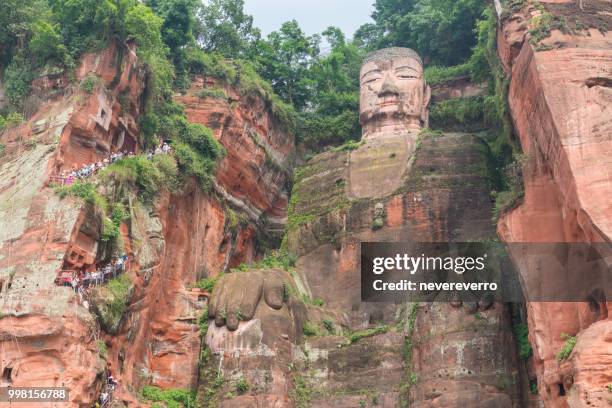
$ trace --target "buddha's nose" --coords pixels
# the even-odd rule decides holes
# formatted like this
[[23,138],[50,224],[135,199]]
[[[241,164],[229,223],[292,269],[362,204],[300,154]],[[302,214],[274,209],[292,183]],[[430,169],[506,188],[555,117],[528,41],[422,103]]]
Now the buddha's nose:
[[395,82],[391,76],[387,74],[384,80],[380,90],[377,94],[381,97],[386,96],[399,96],[400,93],[398,88]]

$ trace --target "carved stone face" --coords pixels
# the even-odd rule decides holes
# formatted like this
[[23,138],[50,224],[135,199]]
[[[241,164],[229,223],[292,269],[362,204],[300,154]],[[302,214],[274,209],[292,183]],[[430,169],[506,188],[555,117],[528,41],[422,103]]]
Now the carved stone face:
[[404,48],[388,48],[376,52],[367,57],[360,73],[360,122],[363,127],[363,135],[365,139],[381,135],[405,133],[412,130],[418,130],[427,125],[428,115],[427,108],[430,97],[430,90],[424,79],[422,63],[414,51]]

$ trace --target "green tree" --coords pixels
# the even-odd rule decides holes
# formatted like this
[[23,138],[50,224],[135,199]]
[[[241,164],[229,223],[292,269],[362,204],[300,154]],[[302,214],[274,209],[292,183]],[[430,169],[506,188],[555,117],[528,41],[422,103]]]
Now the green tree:
[[165,53],[165,49],[161,35],[161,29],[163,21],[160,17],[153,13],[151,9],[143,4],[137,3],[127,11],[125,19],[125,30],[127,35],[136,41],[138,52],[143,55],[148,59],[152,54],[161,54]]
[[24,48],[28,39],[31,34],[33,24],[39,20],[48,17],[49,10],[45,1],[41,0],[22,1],[20,0],[2,0],[0,3],[0,64],[4,65],[8,64],[17,46]]
[[125,19],[128,11],[139,3],[135,0],[48,0],[53,12],[53,18],[61,26],[61,34],[69,51],[74,57],[89,49],[105,47],[109,39],[125,40],[127,33],[125,25]]
[[32,28],[33,34],[28,46],[33,56],[41,66],[48,60],[53,60],[56,62],[63,63],[67,56],[67,50],[63,43],[62,37],[59,33],[56,25],[53,25],[46,21],[41,20],[34,23]]
[[148,0],[147,5],[153,9],[157,15],[163,19],[163,25],[161,31],[164,42],[172,51],[186,46],[194,41],[194,31],[196,27],[196,14],[199,4],[198,0]]
[[195,32],[197,25],[196,15],[201,4],[198,0],[149,0],[147,3],[163,21],[161,32],[163,40],[169,50],[169,55],[173,63],[176,74],[176,85],[180,88],[187,88],[189,83],[188,70],[186,66],[187,54],[187,48],[195,44]]
[[308,108],[300,114],[300,138],[310,147],[319,147],[331,144],[341,144],[349,140],[359,139],[361,131],[359,124],[359,72],[364,52],[354,43],[347,43],[343,34],[338,28],[331,27],[322,33],[332,48],[329,54],[318,59],[309,70],[308,77],[312,85]]
[[255,58],[260,75],[271,83],[274,90],[283,100],[293,105],[298,110],[303,109],[308,102],[310,90],[310,83],[308,71],[318,57],[320,39],[318,35],[306,36],[296,21],[292,20],[284,23],[278,31],[270,33],[265,41],[260,41],[257,46],[257,54]]
[[4,84],[6,95],[12,110],[21,111],[23,107],[24,98],[29,94],[30,88],[30,84],[33,78],[33,73],[23,52],[18,52],[12,59],[11,63],[6,68],[4,74]]
[[199,24],[197,28],[197,38],[204,50],[209,52],[213,51],[221,53],[225,56],[234,58],[244,56],[248,54],[249,49],[261,36],[260,30],[253,26],[253,17],[244,12],[244,0],[209,0],[207,4],[202,7],[199,12]]
[[373,48],[379,48],[387,46],[401,46],[415,48],[427,62],[438,65],[455,65],[465,61],[471,55],[471,50],[476,41],[473,31],[475,23],[479,18],[484,10],[485,4],[482,0],[377,0],[374,6],[375,10],[371,16],[376,23],[363,26],[358,30],[356,37],[359,42]]

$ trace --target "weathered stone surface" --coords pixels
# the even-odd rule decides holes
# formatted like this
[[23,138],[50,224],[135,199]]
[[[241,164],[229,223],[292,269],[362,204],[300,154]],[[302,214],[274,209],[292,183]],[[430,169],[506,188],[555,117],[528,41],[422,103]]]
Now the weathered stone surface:
[[[283,226],[287,206],[286,188],[294,147],[292,138],[279,128],[263,103],[256,98],[245,100],[239,111],[220,103],[231,131],[219,137],[230,153],[217,172],[217,196],[205,194],[192,183],[175,196],[163,191],[153,208],[131,201],[131,221],[121,226],[123,242],[131,263],[131,289],[125,315],[103,338],[107,351],[102,359],[97,340],[99,329],[92,314],[76,302],[74,291],[54,285],[55,273],[62,268],[92,268],[98,254],[99,226],[94,216],[72,199],[60,200],[47,184],[51,174],[98,160],[112,150],[138,150],[138,120],[143,79],[133,47],[111,46],[100,53],[85,55],[77,72],[78,80],[92,79],[95,85],[91,95],[75,83],[73,93],[63,97],[50,97],[27,123],[2,133],[2,143],[7,146],[0,167],[3,183],[0,187],[0,216],[3,226],[0,233],[0,296],[4,299],[0,321],[2,349],[0,370],[13,369],[11,376],[12,385],[66,385],[70,387],[70,406],[90,406],[99,394],[105,369],[109,368],[121,386],[114,392],[116,400],[139,406],[136,394],[144,384],[175,388],[191,388],[196,386],[201,339],[197,322],[205,306],[208,294],[190,290],[190,286],[199,279],[217,274],[232,266],[253,260],[256,254],[255,239]],[[200,123],[215,127],[212,115],[200,117]],[[263,141],[243,131],[243,127],[259,132]],[[229,183],[242,178],[246,180],[241,188]],[[250,149],[242,150],[250,142]]]
[[[289,183],[294,160],[295,148],[293,137],[279,125],[276,119],[270,113],[264,101],[259,98],[243,96],[230,87],[214,81],[205,82],[203,78],[197,78],[185,95],[180,95],[175,98],[184,105],[187,116],[190,121],[207,125],[213,130],[215,136],[227,150],[227,155],[217,167],[217,190],[236,206],[241,207],[256,222],[262,215],[274,227],[282,229],[282,224],[286,216]],[[198,93],[211,87],[223,91],[228,98],[199,98]]]
[[[60,103],[55,106],[47,106],[30,122],[4,133],[1,137],[8,147],[0,165],[0,217],[2,224],[0,235],[0,298],[2,302],[0,325],[1,369],[6,375],[2,380],[3,385],[22,386],[68,386],[73,391],[70,395],[72,405],[89,404],[95,399],[97,388],[96,377],[105,366],[100,358],[95,338],[94,321],[87,311],[78,305],[74,292],[67,288],[57,287],[54,282],[57,270],[61,268],[64,256],[70,246],[74,224],[79,214],[79,209],[72,200],[60,200],[51,189],[45,188],[54,153],[58,145],[57,138],[66,124],[66,103]],[[41,119],[48,123],[47,129],[34,137],[28,134],[30,123]],[[20,139],[33,141],[28,148]],[[48,115],[58,114],[55,120]]]
[[431,99],[432,103],[449,99],[473,97],[486,95],[487,89],[486,83],[476,84],[472,83],[468,75],[456,78],[437,84],[431,86]]
[[[495,233],[491,223],[488,173],[483,142],[475,136],[464,134],[432,134],[425,132],[421,138],[410,168],[392,193],[379,198],[353,198],[348,181],[351,167],[350,152],[327,152],[315,157],[298,170],[292,198],[287,247],[298,255],[296,274],[300,291],[312,299],[319,298],[324,301],[324,309],[337,325],[346,320],[344,331],[371,328],[383,322],[394,324],[401,318],[401,308],[394,305],[363,304],[360,300],[359,241],[413,241],[489,239]],[[436,306],[421,307],[413,339],[413,356],[408,366],[402,355],[405,334],[393,327],[385,333],[367,337],[349,345],[345,338],[330,336],[310,338],[290,356],[277,354],[275,358],[279,366],[294,365],[292,391],[285,391],[296,401],[305,399],[317,407],[352,407],[377,401],[385,406],[395,406],[402,399],[409,399],[416,406],[452,406],[484,401],[491,406],[519,407],[521,403],[517,388],[518,378],[507,310],[499,304],[483,313],[482,321],[468,313],[468,308],[455,309],[448,305]],[[238,331],[225,333],[211,327],[210,348],[218,349],[217,337],[224,334],[229,340],[234,332],[234,353],[241,354],[245,343],[250,351],[266,333],[256,330],[259,326],[249,322],[238,322]],[[214,297],[228,297],[230,302],[247,300],[246,287],[260,288],[263,284],[237,274],[232,280],[225,280],[225,294],[215,293]],[[254,365],[249,358],[228,358],[226,352],[222,361],[235,367],[242,361],[242,373],[252,373]],[[313,307],[308,307],[308,322],[322,328],[320,317],[315,317]],[[250,398],[270,398],[269,392],[263,389],[249,391]],[[416,383],[410,387],[406,375],[407,369],[417,375]],[[256,313],[274,310],[260,299]],[[442,397],[430,393],[434,383],[444,390]],[[379,217],[383,221],[379,228],[372,224]],[[249,302],[246,312],[250,315],[253,302]],[[437,378],[444,371],[445,379]],[[277,337],[280,331],[271,329]]]
[[[555,31],[541,43],[551,50],[538,51],[524,38],[535,10],[527,8],[519,11],[509,19],[503,21],[499,34],[500,54],[508,73],[512,73],[509,97],[511,112],[523,150],[529,158],[530,165],[524,172],[525,193],[523,202],[501,219],[498,225],[498,233],[503,240],[522,242],[610,242],[612,215],[610,172],[612,164],[607,158],[612,150],[610,74],[612,35],[592,29],[582,33],[565,34]],[[534,361],[540,396],[547,407],[583,407],[600,403],[592,392],[610,378],[600,370],[593,359],[586,358],[561,364],[556,357],[564,342],[561,334],[578,335],[578,344],[598,342],[600,349],[592,352],[601,354],[598,358],[603,361],[612,353],[612,349],[605,339],[605,334],[611,324],[608,315],[609,302],[594,309],[585,303],[528,303],[530,341],[534,348]],[[583,10],[574,2],[559,4],[546,4],[546,10],[555,16],[587,22],[599,19],[610,20],[603,10],[608,2],[585,2]],[[576,390],[567,376],[568,371],[582,382]],[[594,332],[603,337],[596,340]],[[519,268],[526,275],[528,270]]]

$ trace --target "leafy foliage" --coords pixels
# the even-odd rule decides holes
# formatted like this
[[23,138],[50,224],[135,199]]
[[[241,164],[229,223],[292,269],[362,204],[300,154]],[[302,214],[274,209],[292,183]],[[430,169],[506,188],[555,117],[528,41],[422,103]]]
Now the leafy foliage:
[[80,87],[84,92],[88,94],[92,94],[97,84],[98,80],[98,78],[94,75],[87,75],[81,82]]
[[523,360],[527,360],[532,354],[532,348],[528,338],[529,331],[526,323],[521,323],[513,326],[514,335],[519,347],[519,355]]
[[156,155],[151,161],[142,156],[128,157],[113,163],[102,171],[100,177],[107,185],[116,186],[116,188],[127,187],[132,191],[136,191],[142,200],[149,203],[161,190],[166,189],[171,191],[175,190],[178,183],[178,170],[176,162],[172,157],[165,155]]
[[559,352],[556,357],[557,361],[562,361],[568,359],[572,352],[577,342],[577,336],[572,336],[564,333],[560,336],[565,340],[565,342],[562,348]]
[[463,128],[472,124],[482,123],[483,119],[483,99],[480,97],[470,97],[468,98],[462,98],[450,99],[442,101],[433,105],[430,110],[430,119],[432,127],[439,128],[451,128],[459,126]]
[[321,330],[316,324],[309,322],[305,322],[303,326],[303,334],[308,337],[324,335],[323,334]]
[[359,43],[370,49],[376,49],[388,46],[398,46],[414,48],[425,60],[437,65],[449,66],[458,64],[466,60],[471,55],[471,49],[475,44],[475,38],[473,34],[474,25],[484,9],[485,3],[480,0],[376,0],[374,6],[375,10],[372,15],[374,22],[360,27],[355,36]]
[[101,358],[106,359],[107,357],[107,348],[106,343],[102,340],[97,340],[98,351]]
[[141,393],[143,399],[150,401],[163,403],[168,408],[186,408],[195,406],[195,395],[192,391],[180,389],[171,389],[163,390],[158,387],[152,386],[144,386]]
[[114,204],[113,207],[110,218],[103,218],[103,226],[100,239],[103,242],[115,241],[119,238],[120,234],[120,226],[122,222],[127,216],[125,210],[121,204]]
[[309,98],[309,79],[307,73],[310,65],[319,52],[319,36],[306,36],[300,28],[296,20],[284,22],[279,31],[271,32],[266,41],[259,41],[257,45],[257,53],[254,57],[259,67],[259,72],[263,78],[270,81],[275,92],[286,102],[291,104],[299,110],[304,108]]
[[194,284],[194,287],[199,288],[206,291],[210,293],[212,293],[216,284],[217,280],[224,274],[220,274],[218,275],[213,277],[209,277],[198,281]]
[[311,406],[310,404],[312,397],[313,391],[310,385],[306,383],[303,377],[299,376],[295,376],[293,379],[294,386],[290,393],[292,399],[294,403],[297,408],[307,408]]
[[10,128],[16,126],[24,122],[24,116],[17,112],[12,112],[5,116],[4,118],[1,114],[0,116],[0,131],[6,128]]
[[235,387],[238,394],[243,394],[247,392],[249,390],[250,386],[244,377],[241,377],[236,383]]
[[102,195],[98,193],[96,186],[93,183],[78,181],[73,184],[66,186],[57,187],[55,191],[62,198],[69,196],[73,196],[82,199],[85,203],[89,204],[105,213],[108,209],[108,202]]
[[371,337],[376,335],[386,333],[389,329],[389,327],[385,325],[376,327],[370,328],[354,332],[349,336],[349,341],[351,344],[356,342],[362,339],[367,337]]
[[30,84],[34,77],[34,74],[27,58],[26,57],[24,52],[18,52],[12,59],[10,63],[5,70],[3,79],[6,96],[9,102],[11,111],[22,111],[24,101],[30,91]]
[[32,29],[32,37],[29,43],[30,52],[38,59],[39,64],[43,64],[48,61],[52,60],[62,64],[68,56],[68,53],[58,29],[58,25],[54,25],[47,21],[41,20],[33,24]]
[[234,58],[246,56],[252,44],[260,38],[260,31],[253,26],[253,17],[244,13],[244,0],[210,0],[201,9],[199,15],[198,40],[202,45],[205,51],[212,52],[218,52],[226,56]]
[[209,308],[205,307],[202,313],[199,317],[198,320],[199,332],[201,337],[202,337],[206,336],[209,326],[209,322],[208,309]]
[[97,294],[93,297],[100,300],[96,302],[96,307],[99,314],[101,324],[107,331],[111,331],[117,328],[123,316],[127,309],[128,297],[130,290],[131,282],[127,275],[122,274],[115,278],[110,280],[106,285],[94,288]]
[[265,255],[261,260],[246,264],[239,265],[236,269],[239,271],[245,271],[251,269],[282,269],[289,272],[295,265],[296,257],[285,250],[279,249]]
[[204,88],[196,95],[200,98],[204,99],[208,98],[219,99],[227,99],[227,95],[225,91],[221,88]]
[[447,67],[439,66],[430,66],[425,69],[425,74],[426,82],[430,85],[434,85],[442,83],[452,79],[467,75],[469,75],[470,71],[470,66],[467,62],[459,65]]

